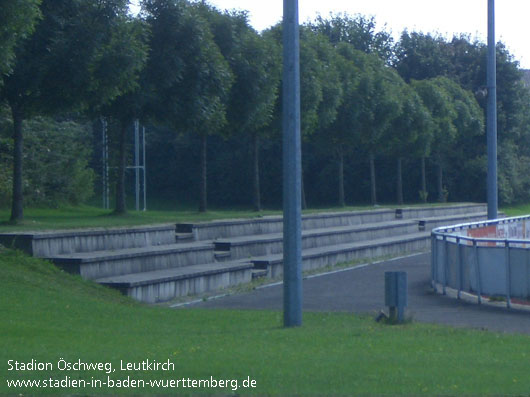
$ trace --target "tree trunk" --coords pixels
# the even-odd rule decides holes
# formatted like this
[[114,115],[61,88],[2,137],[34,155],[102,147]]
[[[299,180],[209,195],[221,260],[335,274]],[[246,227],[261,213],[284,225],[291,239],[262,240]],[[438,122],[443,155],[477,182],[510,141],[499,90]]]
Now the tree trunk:
[[202,134],[201,139],[201,174],[200,193],[200,197],[199,212],[207,212],[207,134]]
[[369,154],[370,169],[371,189],[371,204],[375,206],[377,204],[376,187],[375,163],[375,157],[373,153]]
[[12,203],[12,208],[10,221],[13,223],[17,223],[23,220],[23,181],[22,177],[23,163],[23,133],[22,129],[23,115],[22,111],[13,106],[11,106],[13,121],[13,138],[14,142],[13,159],[13,180]]
[[422,156],[421,159],[421,188],[423,193],[421,196],[423,203],[427,203],[427,196],[426,177],[426,163],[425,165],[426,160],[424,156]]
[[398,205],[403,205],[403,194],[402,173],[402,159],[400,156],[397,160],[397,201]]
[[446,198],[444,193],[443,184],[443,169],[442,165],[440,161],[438,161],[437,168],[437,177],[438,197],[438,202],[442,202],[442,203],[446,201]]
[[126,153],[126,142],[127,128],[129,124],[126,122],[120,122],[119,149],[119,158],[118,171],[116,185],[116,195],[115,214],[121,215],[127,213],[126,202],[125,182],[126,162],[127,158]]
[[254,173],[253,177],[254,203],[254,211],[258,212],[261,211],[260,183],[259,154],[259,137],[257,133],[254,133],[252,139],[253,137],[253,159]]
[[344,208],[345,204],[344,180],[344,155],[343,151],[339,148],[338,168],[339,196],[339,206]]
[[307,205],[305,191],[304,176],[303,169],[302,167],[301,174],[301,205],[303,210],[307,209]]

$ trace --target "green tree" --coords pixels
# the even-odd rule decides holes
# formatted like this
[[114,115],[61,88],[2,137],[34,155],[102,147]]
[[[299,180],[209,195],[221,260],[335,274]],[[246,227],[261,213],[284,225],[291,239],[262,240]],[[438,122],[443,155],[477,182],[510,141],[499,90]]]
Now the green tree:
[[[335,60],[337,55],[327,37],[311,30],[308,26],[300,28],[300,70],[301,112],[301,130],[302,140],[307,143],[318,129],[325,128],[333,122],[337,114],[337,109],[341,102],[342,92],[340,77]],[[281,26],[277,25],[264,34],[273,38],[281,46]],[[275,125],[280,131],[281,109],[281,93],[275,111]],[[302,172],[302,209],[307,207],[305,195],[304,180],[304,172]],[[304,164],[306,156],[303,156]]]
[[[486,71],[487,47],[483,42],[473,41],[466,35],[455,36],[449,41],[437,36],[427,34],[404,32],[397,46],[395,66],[404,79],[423,79],[444,76],[458,83],[461,87],[474,93],[479,104],[486,112]],[[525,120],[530,109],[524,86],[521,82],[522,72],[516,62],[502,43],[497,43],[497,85],[498,119],[499,169],[499,190],[501,201],[507,203],[528,197],[523,187],[530,183],[529,173],[520,170],[524,168],[525,160],[528,156],[525,152],[527,145],[521,143],[521,137],[527,137],[528,124]],[[449,165],[448,170],[461,180],[460,175],[472,174],[475,180],[485,180],[485,139],[476,136],[467,147],[468,156],[458,169]],[[463,196],[472,196],[482,200],[484,196],[476,197],[476,192],[484,189],[466,189],[470,184],[460,182],[457,186]]]
[[335,45],[339,43],[349,43],[356,49],[365,53],[372,53],[377,55],[387,63],[391,62],[393,58],[393,49],[394,45],[392,35],[384,30],[376,31],[376,22],[374,17],[368,17],[358,14],[352,17],[346,13],[330,14],[329,18],[318,16],[315,21],[309,25],[315,31],[321,33],[328,37],[331,43]]
[[[107,61],[100,64],[107,66],[101,69],[99,80],[106,81],[108,70],[120,70],[120,75],[116,76],[121,80],[118,85],[108,84],[110,88],[115,90],[121,86],[122,92],[111,101],[105,104],[93,103],[90,111],[94,114],[100,114],[117,120],[119,124],[118,136],[119,148],[119,154],[118,171],[116,175],[116,193],[115,214],[122,214],[127,213],[125,191],[126,151],[126,144],[127,132],[135,119],[144,118],[146,103],[150,97],[149,88],[146,84],[146,78],[144,70],[146,64],[149,49],[148,44],[148,30],[143,21],[129,17],[124,17],[109,34],[112,36],[108,47],[104,52]],[[109,80],[113,81],[115,77],[111,76]]]
[[383,65],[382,61],[376,56],[369,54],[366,66],[361,71],[358,90],[359,108],[357,125],[359,129],[359,141],[363,149],[368,155],[370,170],[371,202],[374,206],[377,202],[375,159],[376,155],[385,153],[388,149],[388,135],[392,120],[399,114],[399,85],[400,77],[391,69]]
[[453,58],[451,60],[451,51],[450,46],[443,37],[428,33],[414,32],[409,32],[405,30],[401,35],[400,39],[395,48],[395,55],[394,66],[402,78],[407,82],[413,80],[421,80],[443,76],[454,76]]
[[0,8],[2,11],[0,15],[0,75],[8,74],[11,70],[15,55],[14,49],[16,45],[26,38],[33,31],[36,21],[40,15],[39,6],[40,0],[0,0]]
[[450,94],[443,87],[452,83],[444,77],[437,77],[439,78],[417,81],[411,80],[412,85],[421,98],[431,115],[433,123],[433,131],[432,154],[437,167],[437,190],[439,202],[445,202],[447,198],[447,193],[444,188],[443,181],[443,173],[444,165],[447,165],[447,158],[454,145],[458,132],[454,122],[457,116],[456,110],[453,104],[453,99]]
[[[392,120],[390,131],[388,138],[389,151],[397,160],[397,182],[396,186],[397,198],[397,204],[402,205],[404,201],[403,196],[402,163],[404,158],[416,155],[418,151],[423,155],[426,150],[426,144],[430,138],[431,130],[431,116],[428,110],[423,103],[420,97],[410,85],[404,83],[399,86],[400,96],[400,109],[396,118]],[[426,187],[422,184],[422,192],[426,192]],[[425,174],[423,169],[422,182]],[[420,195],[426,198],[425,193]]]
[[349,154],[356,146],[359,135],[359,131],[357,127],[358,109],[358,83],[360,71],[359,68],[363,66],[362,60],[366,56],[348,43],[339,43],[336,47],[337,57],[335,61],[342,89],[341,101],[336,110],[336,115],[330,124],[318,130],[316,137],[317,146],[333,157],[337,161],[338,191],[338,205],[345,206],[344,168],[345,156]]
[[[423,203],[427,203],[428,194],[426,172],[426,159],[430,156],[434,135],[434,129],[435,125],[430,111],[424,103],[422,98],[416,90],[414,84],[410,82],[409,88],[413,90],[412,97],[419,97],[421,104],[416,109],[419,113],[418,126],[424,122],[426,123],[422,128],[417,131],[416,139],[410,150],[409,154],[415,158],[419,158],[420,162],[420,185],[421,187],[419,193],[420,198]],[[420,115],[425,111],[424,118]]]
[[[313,109],[315,118],[307,121],[307,125],[302,124],[302,136],[307,141],[314,141],[319,132],[321,136],[323,131],[327,131],[337,118],[339,106],[342,104],[343,98],[345,81],[341,78],[340,65],[342,59],[335,47],[333,47],[328,38],[323,34],[306,29],[305,32],[308,47],[301,57],[301,61],[309,62],[306,57],[310,56],[313,51],[316,57],[316,67],[308,73],[304,73],[304,69],[301,65],[301,78],[302,82],[309,80],[316,83],[314,87],[317,89],[319,101]],[[303,189],[303,193],[304,208],[307,207],[305,196],[305,189]],[[302,96],[302,112],[304,108],[304,99]],[[304,95],[303,85],[301,91]]]
[[201,171],[199,212],[207,211],[207,141],[209,135],[219,133],[226,122],[226,104],[233,81],[233,75],[228,64],[216,43],[207,21],[200,15],[200,11],[181,0],[145,0],[142,6],[151,29],[151,51],[148,65],[150,80],[156,93],[156,99],[153,103],[153,113],[158,120],[171,126],[181,133],[193,132],[201,137]]
[[12,114],[14,135],[13,199],[11,222],[17,222],[23,219],[22,171],[23,131],[23,120],[36,115],[56,114],[57,112],[85,108],[94,103],[107,103],[120,93],[128,89],[131,83],[126,79],[121,79],[121,71],[117,69],[109,71],[109,49],[119,48],[114,40],[115,36],[109,33],[128,12],[126,0],[43,0],[40,8],[42,17],[31,36],[19,43],[15,49],[16,58],[10,75],[4,75],[0,97],[8,103]]
[[240,137],[250,136],[253,158],[252,164],[253,206],[255,211],[261,211],[260,167],[259,163],[260,139],[270,135],[269,126],[273,116],[274,106],[277,99],[281,72],[281,63],[280,50],[274,41],[268,37],[259,34],[249,25],[247,13],[235,11],[221,13],[216,9],[203,3],[199,3],[204,15],[208,20],[215,40],[234,75],[234,82],[231,88],[226,110],[227,123],[222,132],[225,137],[236,135]]

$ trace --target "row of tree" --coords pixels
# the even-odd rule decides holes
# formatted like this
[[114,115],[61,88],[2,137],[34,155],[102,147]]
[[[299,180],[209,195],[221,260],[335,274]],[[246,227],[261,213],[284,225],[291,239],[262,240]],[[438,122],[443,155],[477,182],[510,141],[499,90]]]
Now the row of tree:
[[[14,129],[12,221],[23,218],[22,191],[23,121],[36,115],[60,115],[64,118],[104,116],[114,121],[118,149],[116,181],[116,213],[126,212],[125,173],[127,161],[127,134],[134,119],[159,126],[160,141],[177,145],[181,136],[195,136],[200,149],[200,211],[207,210],[209,136],[222,137],[234,143],[248,139],[252,144],[252,185],[254,209],[261,209],[260,168],[260,146],[280,139],[281,101],[281,24],[260,34],[250,27],[244,12],[222,12],[204,2],[189,2],[185,0],[142,0],[142,12],[137,16],[129,15],[128,0],[16,0],[21,6],[4,15],[11,21],[7,38],[0,48],[5,53],[0,97],[10,107]],[[369,166],[370,194],[372,204],[377,203],[376,160],[382,156],[396,159],[396,200],[403,203],[402,163],[404,158],[416,158],[422,171],[420,194],[423,200],[427,199],[425,159],[430,158],[437,168],[437,197],[441,202],[448,196],[443,173],[457,167],[463,172],[461,184],[484,173],[484,131],[482,90],[485,80],[485,46],[461,36],[450,41],[435,36],[404,32],[399,43],[394,43],[389,33],[375,31],[375,20],[360,16],[337,15],[318,19],[301,28],[301,82],[302,132],[305,143],[337,164],[337,201],[341,206],[347,202],[345,185],[358,184],[358,180],[345,180],[346,159],[363,154]],[[520,161],[526,159],[528,148],[519,146],[530,134],[528,124],[529,93],[522,85],[519,69],[503,46],[499,44],[499,125],[501,148],[501,197],[508,201],[520,197],[530,182]],[[512,166],[503,171],[503,159]],[[309,179],[306,160],[304,178]]]

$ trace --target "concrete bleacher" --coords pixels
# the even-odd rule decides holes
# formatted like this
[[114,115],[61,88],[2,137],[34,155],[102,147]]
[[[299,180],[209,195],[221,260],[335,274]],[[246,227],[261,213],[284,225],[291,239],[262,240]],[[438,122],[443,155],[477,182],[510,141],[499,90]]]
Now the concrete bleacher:
[[58,255],[74,253],[124,249],[130,248],[171,244],[175,242],[175,224],[164,224],[130,227],[61,230],[57,231],[20,232],[5,234],[0,234],[0,244],[22,250],[36,257],[51,257]]
[[[352,226],[343,226],[313,229],[306,229],[302,231],[302,250],[326,246],[333,246],[358,241],[367,241],[385,237],[396,236],[413,233],[418,231],[418,222],[412,220],[398,221],[400,220],[364,224],[360,224]],[[282,253],[283,249],[283,233],[270,233],[268,234],[262,234],[236,237],[214,240],[214,244],[216,251],[229,251],[232,259],[238,259],[264,255]]]
[[[247,219],[237,219],[208,222],[173,224],[120,228],[0,234],[0,244],[21,249],[35,256],[47,258],[67,271],[80,274],[84,278],[115,288],[138,300],[151,303],[169,300],[181,296],[216,290],[248,282],[255,276],[279,277],[283,272],[283,223],[281,215]],[[486,219],[486,206],[482,204],[461,204],[455,205],[405,208],[307,214],[302,217],[302,262],[304,270],[311,270],[354,260],[430,250],[430,232],[434,227]]]

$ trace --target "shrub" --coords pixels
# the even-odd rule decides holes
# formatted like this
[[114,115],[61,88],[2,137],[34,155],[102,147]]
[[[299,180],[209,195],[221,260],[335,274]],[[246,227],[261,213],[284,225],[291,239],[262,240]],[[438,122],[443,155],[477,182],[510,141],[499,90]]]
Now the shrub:
[[[86,201],[93,195],[94,171],[87,166],[91,153],[91,131],[89,126],[71,121],[56,121],[49,118],[38,117],[24,122],[24,154],[23,183],[25,204],[32,206],[49,206],[56,207],[62,204],[78,204]],[[12,124],[9,116],[4,112],[0,118],[0,207],[10,206],[12,185],[12,149],[13,145],[11,135]]]

